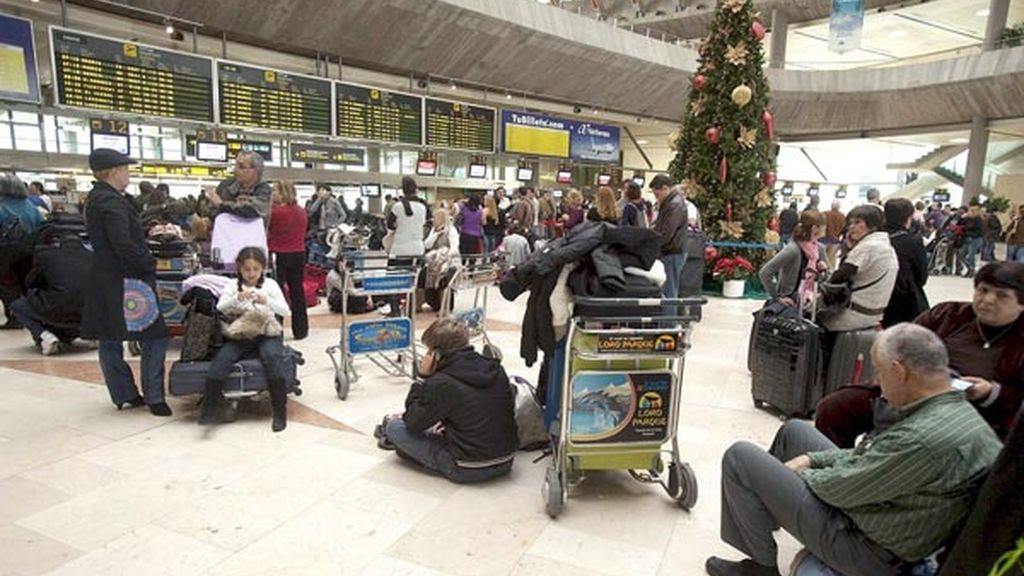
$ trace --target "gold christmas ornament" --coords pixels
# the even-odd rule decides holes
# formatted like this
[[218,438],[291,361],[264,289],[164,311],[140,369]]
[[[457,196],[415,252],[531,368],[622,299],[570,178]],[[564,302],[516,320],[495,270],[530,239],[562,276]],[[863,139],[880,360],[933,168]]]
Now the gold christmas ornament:
[[677,144],[681,134],[679,129],[675,129],[668,137],[668,144],[670,149],[676,149]]
[[691,178],[686,181],[687,196],[693,198],[698,197],[706,192],[706,189],[695,179]]
[[778,244],[780,241],[780,237],[779,233],[769,229],[765,231],[764,240],[765,244]]
[[744,231],[742,222],[719,220],[718,224],[723,234],[730,237],[737,239],[741,238]]
[[700,115],[703,112],[705,104],[703,95],[701,97],[691,103],[691,115],[695,117]]
[[749,150],[756,144],[758,129],[747,129],[741,126],[739,130],[739,135],[737,139],[738,143],[743,147]]
[[732,91],[731,96],[732,101],[741,108],[747,105],[752,100],[752,91],[750,87],[744,84],[741,84]]
[[773,197],[770,191],[766,186],[759,191],[755,197],[755,202],[757,207],[761,208],[770,207],[773,203]]
[[746,4],[748,0],[724,0],[722,4],[723,11],[724,9],[730,10],[734,13],[738,13]]
[[738,66],[746,64],[746,60],[749,53],[746,43],[741,41],[740,43],[735,46],[729,46],[726,51],[725,56],[726,60],[732,64]]

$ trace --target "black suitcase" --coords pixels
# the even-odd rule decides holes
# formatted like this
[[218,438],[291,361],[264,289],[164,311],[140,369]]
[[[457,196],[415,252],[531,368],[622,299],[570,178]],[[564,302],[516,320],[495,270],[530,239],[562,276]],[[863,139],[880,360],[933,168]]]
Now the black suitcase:
[[[873,380],[875,373],[870,354],[871,348],[879,330],[874,327],[865,329],[838,333],[829,361],[828,369],[824,377],[824,385],[823,394],[828,395],[845,385],[854,384],[868,384]],[[860,368],[857,367],[859,357],[861,359]]]
[[752,375],[752,395],[755,406],[762,408],[766,404],[788,417],[810,417],[823,394],[821,371],[823,330],[816,324],[800,317],[792,318],[779,315],[765,315],[756,323],[750,360]]
[[[200,395],[205,391],[206,377],[211,363],[207,361],[187,362],[177,361],[172,364],[168,380],[170,395],[178,396]],[[259,358],[239,360],[233,367],[224,387],[225,394],[259,392],[267,389],[268,385],[264,369]],[[288,391],[296,395],[301,395],[300,382],[297,377],[297,366],[305,363],[300,353],[285,345],[285,367],[288,374]]]

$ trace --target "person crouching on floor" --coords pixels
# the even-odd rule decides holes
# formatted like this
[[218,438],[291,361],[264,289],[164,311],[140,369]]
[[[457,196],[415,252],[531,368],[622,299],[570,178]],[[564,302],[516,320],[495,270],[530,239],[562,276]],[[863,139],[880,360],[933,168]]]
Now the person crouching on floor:
[[436,320],[424,333],[422,339],[429,350],[420,361],[420,375],[425,380],[415,382],[407,395],[404,414],[387,416],[375,432],[380,448],[396,450],[399,455],[457,483],[472,483],[485,481],[508,474],[511,470],[518,441],[514,412],[514,392],[499,361],[482,356],[470,346],[468,331],[462,323],[450,318]]
[[258,352],[268,383],[273,414],[272,431],[278,432],[286,428],[287,375],[284,369],[284,348],[281,325],[275,316],[289,316],[289,306],[278,284],[272,279],[263,277],[267,266],[267,256],[261,247],[246,247],[241,250],[236,259],[238,281],[227,284],[218,301],[217,309],[229,318],[230,322],[225,328],[225,343],[211,362],[198,421],[200,425],[234,421],[234,410],[223,394],[224,385],[233,365],[248,354]]
[[854,449],[839,449],[809,423],[792,419],[781,427],[768,453],[747,441],[733,444],[722,458],[721,539],[749,557],[739,562],[710,557],[705,568],[711,576],[778,576],[776,543],[772,533],[781,527],[803,544],[816,558],[845,576],[896,576],[945,545],[971,509],[977,491],[1002,447],[992,430],[959,390],[951,388],[946,347],[929,329],[905,322],[879,333],[870,352],[886,400],[899,411],[897,419],[872,433]]

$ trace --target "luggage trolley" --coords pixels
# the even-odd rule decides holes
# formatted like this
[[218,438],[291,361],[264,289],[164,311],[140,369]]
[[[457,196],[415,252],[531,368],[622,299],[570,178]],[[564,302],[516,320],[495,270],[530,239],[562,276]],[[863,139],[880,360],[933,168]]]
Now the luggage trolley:
[[[501,350],[491,342],[487,334],[485,324],[487,316],[488,288],[497,284],[500,274],[501,258],[496,256],[480,255],[474,263],[461,266],[454,273],[442,293],[439,317],[451,316],[465,325],[469,331],[471,343],[477,340],[482,341],[481,354],[491,358],[502,359]],[[473,290],[472,308],[455,310],[456,292],[462,290]]]
[[[578,483],[587,470],[627,470],[638,481],[661,484],[681,508],[688,510],[695,505],[698,493],[695,472],[681,459],[676,432],[686,353],[689,349],[693,324],[700,321],[704,299],[602,299],[577,297],[565,344],[563,379],[559,382],[550,382],[548,401],[559,403],[556,421],[551,424],[553,439],[552,463],[546,473],[542,490],[547,514],[553,518],[561,512],[568,496],[568,485]],[[557,350],[553,362],[560,362]],[[662,454],[669,454],[667,466]]]
[[[388,266],[389,257],[382,253],[349,252],[341,255],[346,272],[343,285],[342,309],[339,344],[328,347],[326,351],[335,367],[335,389],[339,399],[346,399],[352,382],[360,379],[353,362],[356,356],[365,356],[390,376],[416,378],[418,361],[415,345],[415,295],[421,259],[410,257],[411,264],[402,266]],[[348,299],[350,295],[359,297],[392,295],[399,296],[404,295],[408,300],[409,316],[352,321],[348,316]]]

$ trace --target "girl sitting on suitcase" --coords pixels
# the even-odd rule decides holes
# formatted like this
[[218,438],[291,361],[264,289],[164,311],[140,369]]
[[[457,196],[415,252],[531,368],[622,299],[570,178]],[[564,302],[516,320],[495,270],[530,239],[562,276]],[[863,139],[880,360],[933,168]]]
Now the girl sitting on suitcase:
[[273,412],[272,430],[277,433],[286,427],[286,413],[287,377],[284,368],[284,349],[281,326],[275,318],[289,315],[289,307],[279,286],[273,279],[263,277],[268,263],[263,248],[250,246],[242,249],[236,258],[238,281],[227,284],[219,299],[217,307],[231,321],[225,328],[225,344],[216,354],[210,365],[199,418],[199,425],[234,421],[234,410],[223,394],[224,386],[235,362],[257,351],[266,374]]

